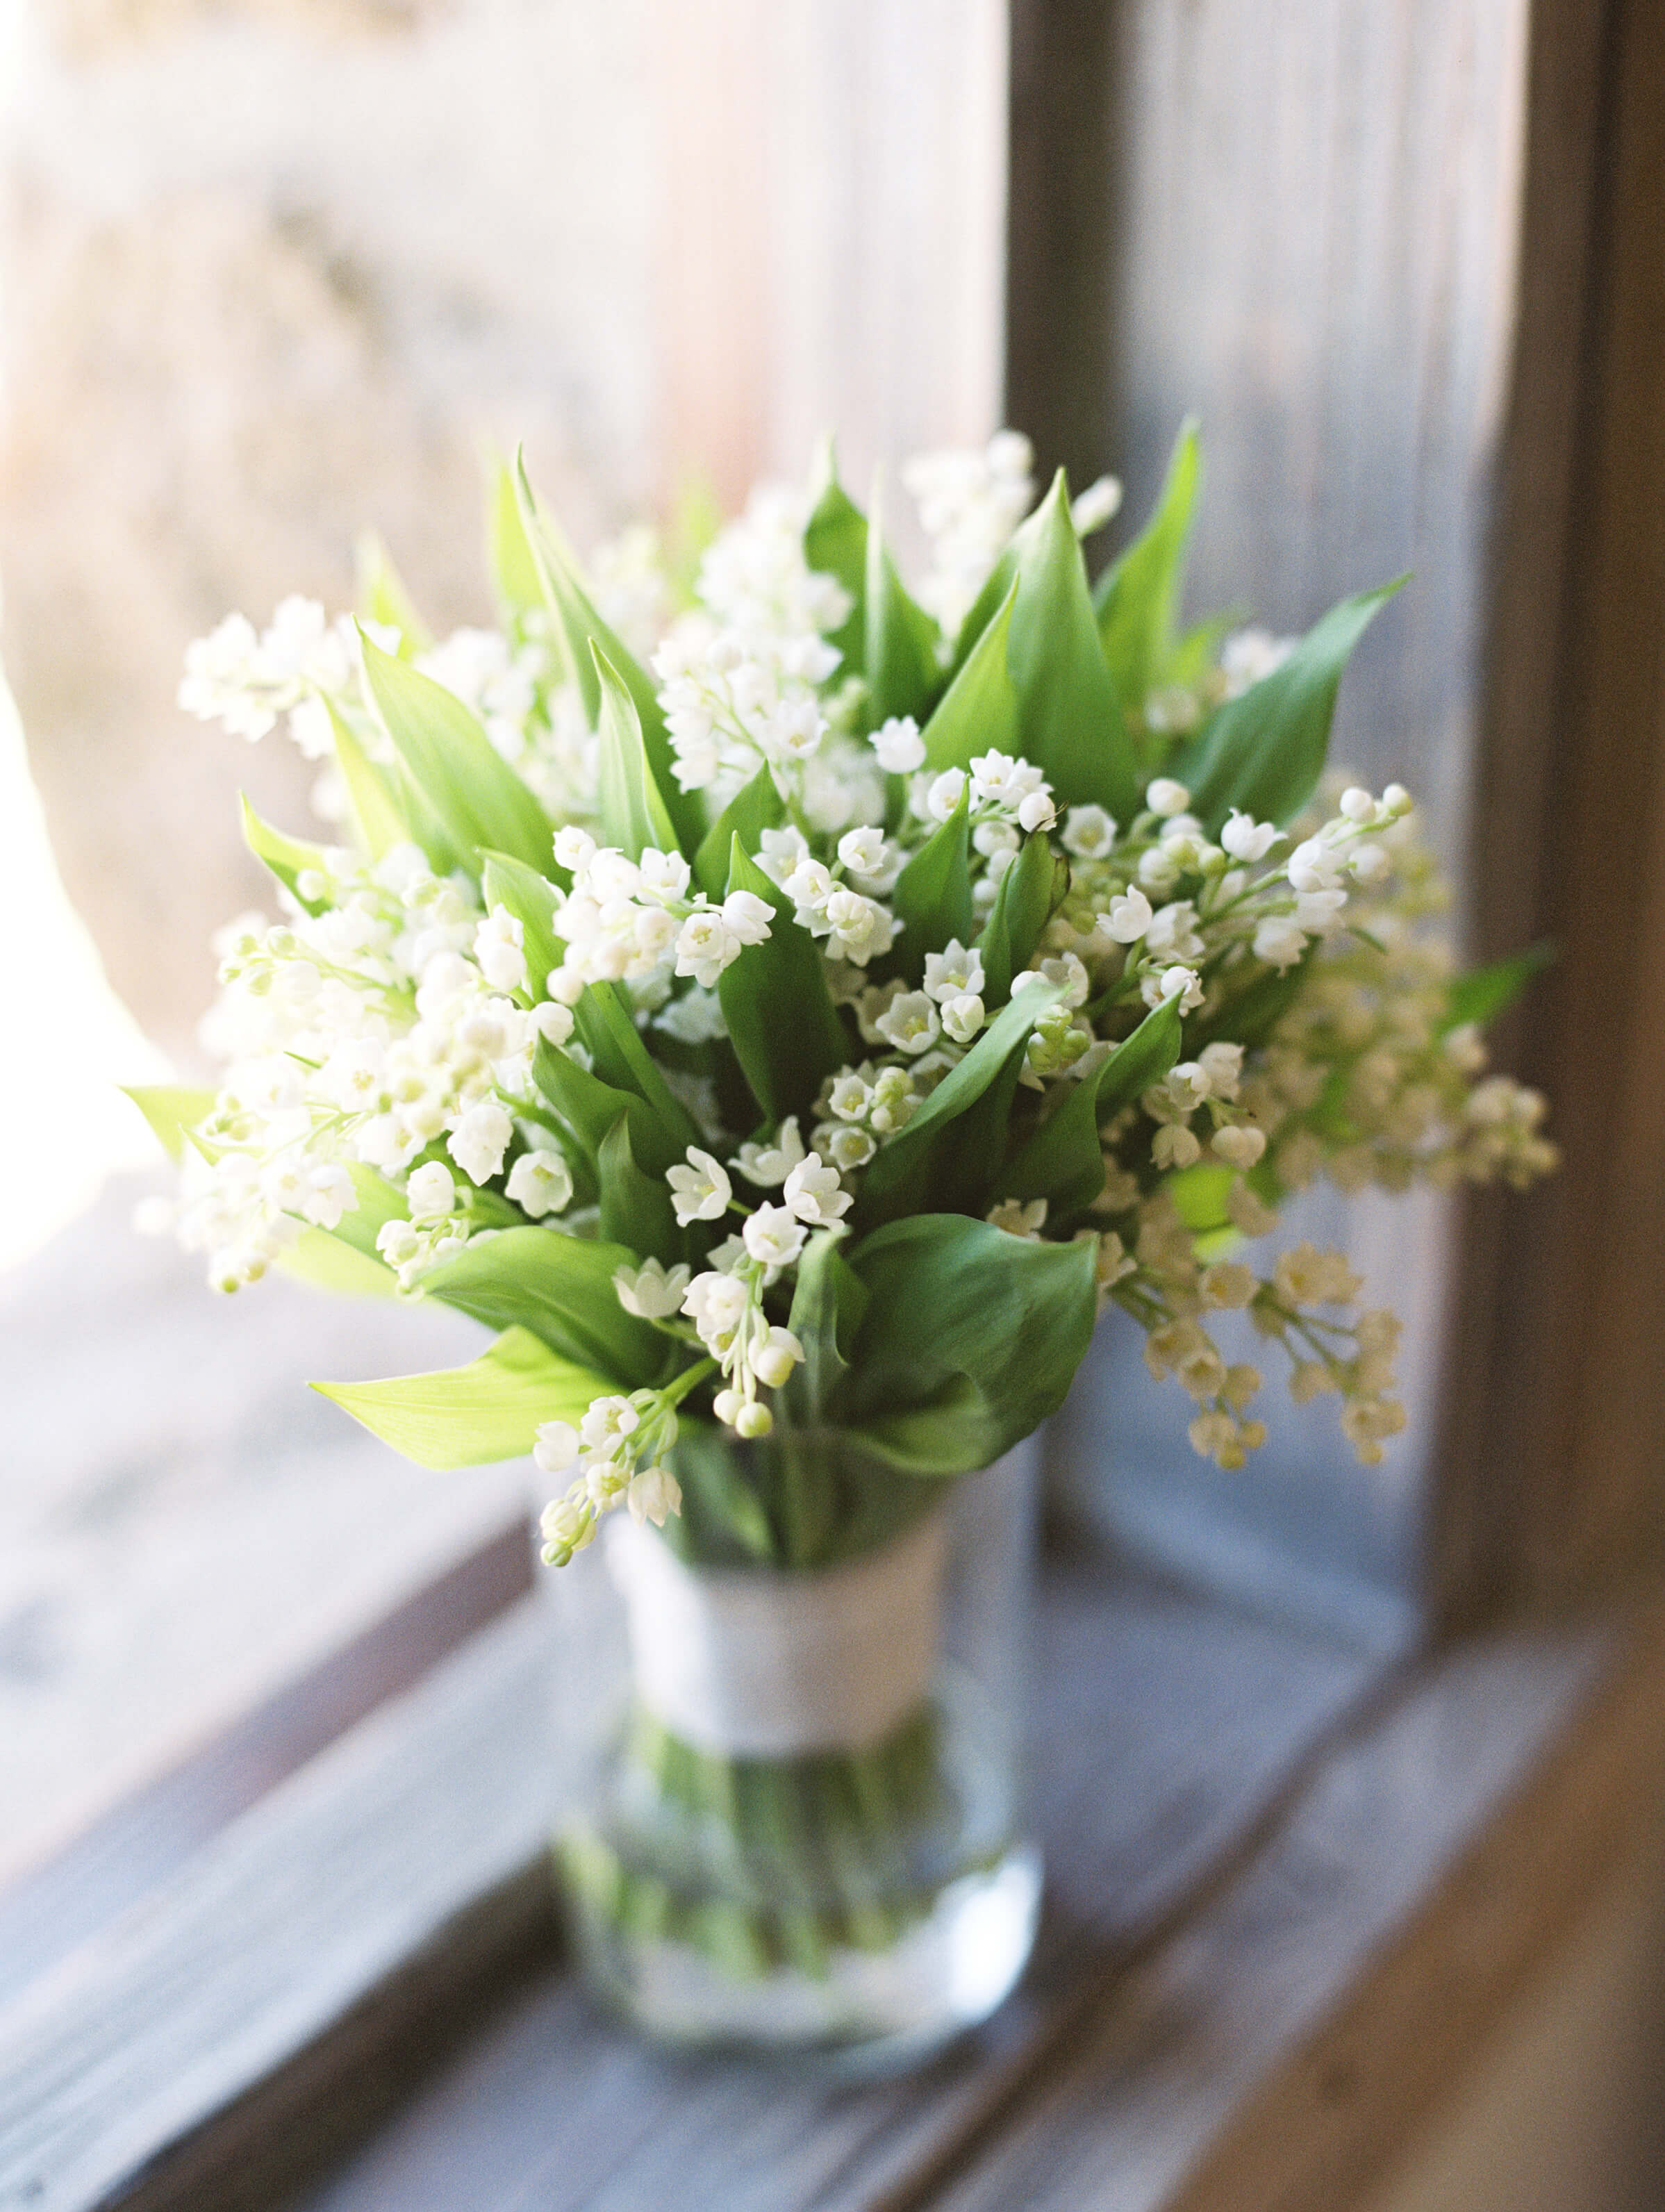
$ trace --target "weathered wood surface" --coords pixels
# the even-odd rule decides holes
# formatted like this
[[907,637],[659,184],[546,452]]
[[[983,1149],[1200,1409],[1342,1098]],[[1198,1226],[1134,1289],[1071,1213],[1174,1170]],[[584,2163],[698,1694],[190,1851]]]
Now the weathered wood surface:
[[[1050,1591],[1040,1672],[1039,1820],[1053,1866],[1049,1922],[1029,1989],[985,2036],[920,2083],[842,2091],[743,2068],[672,2064],[597,2021],[564,1976],[465,2056],[460,2106],[453,2082],[365,2156],[365,2203],[509,2203],[535,2179],[538,2203],[655,2203],[698,2142],[708,2202],[775,2207],[822,2190],[828,2203],[864,2204],[904,2179],[1019,2075],[1085,1964],[1145,1935],[1222,1860],[1374,1678],[1370,1660],[1188,1599],[1079,1577]],[[71,2212],[133,2192],[143,2206],[255,2203],[292,2172],[377,2081],[396,2023],[384,2005],[317,2089],[306,2130],[291,2118],[300,2094],[233,2112],[223,2132],[191,2141],[197,2126],[298,2054],[472,1905],[534,1860],[551,1811],[539,1673],[544,1631],[534,1607],[521,1607],[406,1697],[363,1723],[208,1846],[194,1868],[65,1960],[0,2016],[0,2208]],[[477,2066],[507,2068],[498,2094],[475,2100],[465,2083]],[[493,1969],[502,1966],[502,1921],[488,1925]],[[475,1978],[465,1945],[456,1978]]]

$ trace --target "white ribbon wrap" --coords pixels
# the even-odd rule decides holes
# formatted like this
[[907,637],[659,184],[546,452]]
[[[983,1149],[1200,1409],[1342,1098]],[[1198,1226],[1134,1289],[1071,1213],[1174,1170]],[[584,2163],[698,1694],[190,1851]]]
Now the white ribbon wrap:
[[843,1565],[818,1572],[691,1569],[651,1529],[617,1515],[605,1526],[609,1566],[625,1601],[637,1691],[644,1705],[674,1734],[699,1747],[733,1757],[787,1757],[816,1750],[860,1748],[885,1737],[924,1698],[939,1653],[946,1522],[940,1509],[921,1518],[885,1547]]

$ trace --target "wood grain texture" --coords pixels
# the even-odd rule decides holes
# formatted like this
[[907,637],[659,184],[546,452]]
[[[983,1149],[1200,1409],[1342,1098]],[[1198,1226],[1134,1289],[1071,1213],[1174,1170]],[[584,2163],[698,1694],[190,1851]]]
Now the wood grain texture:
[[1449,1419],[1450,1475],[1440,1502],[1438,1599],[1448,1621],[1524,1600],[1560,1601],[1627,1570],[1665,1535],[1665,1370],[1657,1357],[1665,1317],[1665,1103],[1657,1077],[1665,1053],[1665,417],[1658,373],[1665,322],[1665,16],[1644,0],[1547,0],[1534,13],[1522,325],[1511,405],[1507,489],[1497,539],[1476,863],[1491,945],[1552,938],[1559,963],[1512,1027],[1522,1072],[1551,1096],[1564,1171],[1523,1206],[1474,1207],[1462,1279],[1463,1332]]
[[730,509],[762,475],[802,480],[818,436],[836,429],[850,486],[865,501],[870,471],[924,447],[984,439],[994,427],[1000,398],[1005,181],[1006,19],[1000,0],[726,0],[699,9],[659,0],[653,37],[661,127],[659,378],[663,482],[670,493],[690,475],[706,475]]
[[[0,2209],[73,2212],[142,2190],[146,2209],[219,2203],[208,2181],[236,2170],[249,2203],[291,2180],[318,2144],[329,2150],[423,2054],[392,1999],[350,2018],[405,1962],[432,1954],[459,1916],[535,1862],[553,1810],[553,1759],[540,1742],[544,1629],[535,1607],[520,1607],[407,1696],[370,1718],[210,1844],[196,1868],[66,1960],[0,2016]],[[1373,1680],[1368,1660],[1189,1599],[1066,1577],[1050,1590],[1042,1649],[1038,1814],[1054,1870],[1048,1919],[1028,1990],[986,2035],[924,2081],[854,2090],[811,2081],[784,2094],[778,2072],[669,2061],[601,2025],[564,1978],[538,1989],[343,2179],[341,2203],[497,2203],[657,2204],[697,2157],[707,2202],[771,2206],[830,2191],[827,2202],[856,2204],[902,2181],[1018,2078],[1085,1963],[1143,1939],[1235,1847]],[[501,1976],[506,1922],[486,1915],[450,1968],[467,2008],[479,2002],[480,1948]],[[431,2013],[443,2005],[444,1965],[430,1956],[409,1984]],[[305,2055],[330,2030],[337,2036],[327,2066]],[[470,2089],[484,2064],[495,2088]]]

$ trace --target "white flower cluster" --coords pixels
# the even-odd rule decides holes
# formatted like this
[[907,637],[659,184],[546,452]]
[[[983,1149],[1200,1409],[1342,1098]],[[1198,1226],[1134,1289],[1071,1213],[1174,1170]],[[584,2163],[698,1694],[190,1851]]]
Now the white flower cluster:
[[573,1476],[567,1492],[544,1507],[540,1520],[545,1564],[562,1566],[592,1540],[602,1516],[623,1504],[637,1522],[659,1526],[681,1507],[681,1488],[666,1462],[678,1436],[678,1419],[669,1394],[644,1389],[630,1394],[605,1395],[593,1400],[577,1425],[558,1419],[538,1425],[533,1451],[534,1462],[543,1473]]
[[646,848],[635,862],[617,848],[599,847],[585,830],[569,826],[556,835],[555,858],[573,877],[572,889],[557,902],[556,923],[565,945],[562,965],[548,978],[550,997],[571,1006],[592,981],[623,981],[647,988],[655,977],[667,984],[670,975],[690,978],[708,991],[745,947],[767,940],[774,911],[765,900],[742,889],[714,904],[702,891],[690,898],[690,866],[682,854]]
[[280,715],[288,715],[290,732],[307,758],[325,758],[331,751],[331,732],[324,700],[340,696],[354,684],[358,664],[357,640],[350,617],[330,623],[321,604],[292,594],[280,603],[268,628],[259,634],[241,613],[230,614],[208,635],[188,646],[178,705],[203,720],[219,720],[229,733],[254,742],[273,729]]
[[[1011,430],[1000,430],[981,449],[945,449],[920,455],[904,465],[902,480],[918,507],[921,524],[930,544],[931,567],[918,590],[919,602],[935,617],[947,639],[954,638],[1014,531],[1028,512],[1033,495],[1033,451],[1028,438]],[[1097,507],[1081,527],[1109,519]]]

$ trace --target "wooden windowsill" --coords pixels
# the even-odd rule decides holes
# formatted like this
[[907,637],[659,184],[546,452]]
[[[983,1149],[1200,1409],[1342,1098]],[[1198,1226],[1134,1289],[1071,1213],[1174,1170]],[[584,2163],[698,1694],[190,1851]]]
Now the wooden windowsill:
[[[594,2016],[562,1965],[542,1844],[551,1811],[539,1736],[544,1621],[526,1601],[241,1814],[179,1871],[0,2008],[0,2207],[39,2211],[303,2203],[319,2212],[580,2204],[629,2212],[671,2202],[783,2208],[1079,2206],[1113,2187],[1117,2206],[1340,2206],[1384,2097],[1413,2104],[1626,1837],[1665,1736],[1665,1630],[1653,1613],[1616,1624],[1500,1636],[1401,1672],[1176,1593],[1054,1572],[1043,1605],[1038,1802],[1051,1873],[1046,1929],[1025,1987],[980,2036],[919,2077],[854,2088],[743,2064],[667,2059]],[[1430,2008],[1431,1960],[1455,1951],[1464,1971]]]

